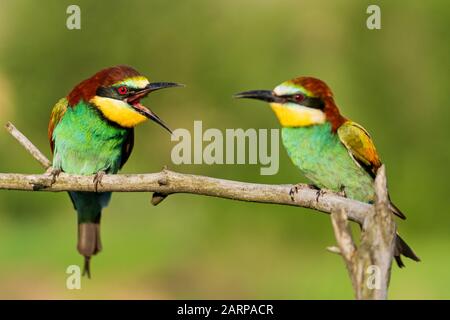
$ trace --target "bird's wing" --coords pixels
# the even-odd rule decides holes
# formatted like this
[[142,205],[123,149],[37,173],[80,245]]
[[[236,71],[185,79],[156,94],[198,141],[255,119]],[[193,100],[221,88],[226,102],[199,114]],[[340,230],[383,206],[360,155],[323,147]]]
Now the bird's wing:
[[[359,165],[363,168],[374,178],[375,178],[378,169],[381,165],[381,163],[374,144],[368,132],[363,127],[356,123],[351,121],[347,121],[338,128],[337,132],[340,140],[347,149],[350,155],[355,161]],[[391,201],[389,206],[393,213],[403,219],[407,218]]]
[[122,155],[120,167],[121,169],[126,162],[131,154],[134,144],[134,129],[129,129],[127,137],[122,147]]
[[61,98],[55,105],[52,110],[48,127],[48,138],[49,140],[52,153],[54,152],[54,147],[53,132],[55,128],[62,118],[67,109],[68,105],[68,102],[66,98]]
[[337,132],[340,140],[347,149],[351,157],[374,178],[381,163],[374,144],[368,132],[363,127],[356,123],[351,121],[347,121],[338,128]]

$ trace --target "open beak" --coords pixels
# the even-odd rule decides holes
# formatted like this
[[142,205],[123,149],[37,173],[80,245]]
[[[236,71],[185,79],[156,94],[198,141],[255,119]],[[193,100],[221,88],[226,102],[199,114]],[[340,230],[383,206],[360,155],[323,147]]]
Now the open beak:
[[240,98],[255,99],[260,100],[271,103],[274,102],[282,102],[283,100],[282,98],[275,95],[273,91],[269,90],[250,90],[252,91],[247,91],[239,93],[238,93],[232,96],[235,98]]
[[167,130],[172,133],[171,129],[153,112],[149,109],[140,103],[140,99],[144,98],[151,92],[161,89],[175,87],[183,87],[184,85],[176,83],[168,82],[159,82],[157,83],[151,83],[141,90],[137,91],[126,99],[127,103],[131,105],[135,110],[141,114],[157,123]]

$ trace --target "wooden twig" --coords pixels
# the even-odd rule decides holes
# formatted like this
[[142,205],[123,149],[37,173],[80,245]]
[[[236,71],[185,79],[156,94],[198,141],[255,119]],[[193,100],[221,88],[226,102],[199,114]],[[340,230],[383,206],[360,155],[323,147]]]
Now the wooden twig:
[[[159,173],[105,175],[97,188],[97,192],[153,192],[152,204],[157,205],[169,195],[177,193],[188,193],[244,201],[304,207],[331,214],[332,223],[338,246],[327,249],[342,256],[348,270],[357,299],[386,299],[395,242],[396,226],[388,206],[389,202],[386,184],[385,169],[383,165],[379,170],[375,180],[376,204],[372,205],[343,197],[330,191],[321,190],[319,195],[317,190],[306,184],[288,185],[278,185],[258,184],[228,180],[196,175],[178,173],[165,168]],[[85,176],[62,173],[55,180],[51,173],[51,162],[18,130],[10,122],[5,126],[11,134],[47,171],[46,173],[29,175],[9,173],[0,173],[0,189],[31,191],[82,191],[95,192],[94,176]],[[361,244],[357,249],[348,226],[348,220],[359,223],[362,228]]]
[[366,216],[363,226],[360,246],[357,248],[354,242],[349,229],[347,220],[346,211],[342,208],[336,211],[332,211],[331,217],[337,243],[338,243],[339,251],[343,258],[350,276],[355,294],[356,299],[387,299],[387,295],[394,249],[396,230],[396,225],[393,219],[392,214],[388,206],[389,202],[386,181],[385,166],[379,168],[375,181],[376,199],[376,205]]
[[[361,246],[364,246],[364,250],[371,253],[370,256],[372,265],[377,267],[378,277],[379,282],[372,284],[377,284],[377,288],[368,292],[368,297],[372,299],[387,299],[388,288],[390,280],[391,269],[395,244],[396,234],[396,224],[394,220],[392,212],[389,208],[390,201],[388,195],[386,174],[384,165],[379,168],[377,176],[375,180],[376,202],[374,210],[376,214],[369,215],[364,225],[364,231],[362,235]],[[378,280],[373,278],[371,280]]]
[[[308,185],[301,186],[297,185],[298,192],[290,196],[291,185],[280,185],[258,184],[221,179],[204,176],[178,173],[166,169],[158,173],[105,175],[102,179],[101,185],[98,185],[98,192],[155,192],[165,196],[177,193],[185,193],[209,196],[244,201],[276,204],[305,207],[328,213],[343,207],[351,220],[363,225],[366,216],[373,206],[368,204],[343,197],[331,192],[327,192],[318,197],[317,192]],[[95,191],[95,187],[93,182],[94,176],[73,175],[61,173],[52,185],[52,176],[45,174],[36,174],[32,175],[0,173],[0,189],[31,191],[49,191],[53,192],[70,191]],[[163,185],[159,184],[161,179],[165,179],[167,183]]]
[[50,167],[51,163],[43,153],[36,147],[34,145],[29,139],[25,136],[10,122],[8,122],[5,126],[7,130],[25,149],[46,169]]
[[[144,174],[128,174],[106,175],[102,178],[102,182],[98,187],[98,192],[155,192],[152,202],[155,206],[169,195],[177,193],[185,193],[209,196],[244,201],[297,206],[314,209],[321,212],[328,213],[341,208],[345,210],[349,219],[362,225],[367,214],[373,206],[369,204],[345,198],[330,191],[321,192],[319,198],[317,190],[306,184],[302,185],[296,184],[296,192],[291,193],[292,185],[279,185],[257,184],[228,180],[196,175],[178,173],[165,168],[161,172]],[[95,191],[95,187],[93,182],[94,176],[73,175],[61,173],[52,184],[53,177],[47,173],[30,175],[9,173],[0,173],[0,189],[31,191],[49,191],[53,192],[68,191]],[[30,141],[11,124],[7,124],[8,131],[24,146],[27,151],[47,169],[50,162]]]
[[352,261],[355,255],[356,251],[356,247],[354,243],[350,228],[348,224],[348,218],[345,210],[341,208],[338,210],[333,210],[331,214],[332,225],[335,233],[336,239],[338,244],[339,252],[343,257],[347,261]]

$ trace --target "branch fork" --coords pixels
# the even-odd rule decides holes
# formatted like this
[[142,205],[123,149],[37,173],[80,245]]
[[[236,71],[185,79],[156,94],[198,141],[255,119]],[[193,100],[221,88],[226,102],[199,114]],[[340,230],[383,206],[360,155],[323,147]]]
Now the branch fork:
[[386,183],[385,165],[379,168],[375,181],[376,199],[375,205],[368,213],[362,224],[361,241],[358,248],[355,244],[348,223],[348,218],[344,209],[332,211],[331,216],[332,224],[338,247],[333,247],[332,251],[337,252],[342,256],[349,274],[355,294],[356,299],[387,299],[387,295],[392,263],[396,233],[396,225],[391,212],[388,206],[389,202]]

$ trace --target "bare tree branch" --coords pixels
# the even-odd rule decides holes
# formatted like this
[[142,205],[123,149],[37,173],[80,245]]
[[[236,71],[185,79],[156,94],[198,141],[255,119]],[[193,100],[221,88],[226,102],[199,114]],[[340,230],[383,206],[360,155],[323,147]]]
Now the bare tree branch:
[[338,244],[339,252],[343,257],[347,261],[353,261],[356,251],[356,246],[354,243],[350,228],[348,224],[348,220],[347,215],[345,210],[341,208],[340,210],[332,211],[331,216],[332,224],[336,239]]
[[[379,170],[375,180],[376,204],[372,205],[345,198],[333,192],[324,190],[319,191],[307,184],[287,185],[278,185],[258,184],[228,180],[196,175],[178,173],[165,168],[159,173],[105,175],[97,187],[97,192],[153,192],[152,204],[157,205],[169,195],[179,193],[184,193],[202,195],[244,201],[285,205],[304,207],[331,214],[333,228],[338,246],[328,247],[329,251],[339,254],[343,257],[354,288],[356,299],[386,299],[393,255],[396,230],[396,226],[388,206],[389,202],[386,184],[385,169],[383,165]],[[95,192],[94,176],[73,175],[62,173],[56,178],[52,175],[51,162],[18,130],[10,122],[5,126],[11,134],[47,171],[43,174],[34,174],[30,175],[9,173],[0,173],[0,189],[12,190],[61,192],[62,191],[84,191]],[[347,220],[356,221],[362,228],[361,243],[358,249],[353,240]]]
[[[345,209],[349,219],[362,225],[367,214],[373,206],[369,204],[345,198],[330,191],[321,192],[319,197],[317,190],[306,184],[299,184],[295,185],[296,192],[291,192],[293,185],[272,185],[241,182],[196,175],[178,173],[165,169],[158,173],[105,175],[97,189],[100,192],[155,192],[152,202],[155,206],[169,195],[177,193],[188,193],[244,201],[297,206],[314,209],[326,213],[330,213],[334,210]],[[11,173],[0,173],[0,189],[31,191],[49,191],[53,192],[68,191],[95,191],[94,176],[70,175],[62,172],[52,184],[53,177],[49,173],[28,175]],[[49,169],[50,162],[21,132],[10,123],[7,123],[7,129],[44,168]]]
[[[313,189],[309,185],[297,186],[299,192],[290,195],[292,185],[280,185],[258,184],[234,181],[203,176],[179,173],[165,169],[159,173],[139,174],[128,174],[106,175],[102,178],[101,185],[98,185],[98,192],[155,192],[164,196],[179,193],[185,193],[217,197],[235,200],[296,206],[314,209],[326,213],[343,208],[347,213],[350,220],[363,224],[366,216],[373,206],[365,203],[345,198],[331,192],[326,192],[318,197],[317,190]],[[0,173],[0,189],[31,191],[50,191],[54,192],[67,191],[95,191],[95,187],[93,182],[94,176],[72,175],[61,173],[52,185],[52,176],[45,174],[37,174],[33,175]]]
[[7,130],[25,149],[46,169],[50,167],[51,163],[43,153],[36,147],[32,144],[30,140],[23,135],[11,122],[9,122],[4,126]]
[[344,260],[351,279],[356,298],[359,299],[387,299],[387,295],[394,249],[396,230],[396,226],[390,210],[388,206],[389,202],[386,183],[385,166],[379,168],[377,176],[375,180],[376,200],[376,206],[368,212],[362,226],[361,243],[357,249],[353,240],[348,226],[345,208],[337,211],[332,211],[331,217],[337,243],[339,247],[339,252],[342,256]]

